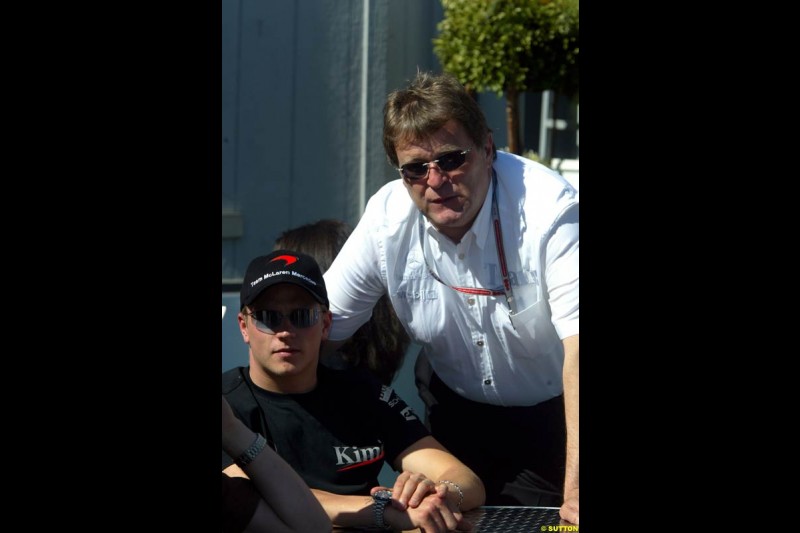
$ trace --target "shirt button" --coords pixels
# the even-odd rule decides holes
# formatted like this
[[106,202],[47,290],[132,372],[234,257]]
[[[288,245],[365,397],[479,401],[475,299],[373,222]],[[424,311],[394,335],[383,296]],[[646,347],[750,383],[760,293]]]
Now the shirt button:
[[476,344],[480,347],[484,346],[484,341],[482,340],[478,340]]
[[459,253],[458,256],[459,259],[462,260],[464,259],[464,255],[463,253]]
[[490,385],[492,382],[492,380],[490,379],[486,379],[485,381],[484,379],[484,384],[486,385]]
[[470,305],[474,305],[475,303],[475,298],[471,297],[470,296],[467,300],[467,303]]

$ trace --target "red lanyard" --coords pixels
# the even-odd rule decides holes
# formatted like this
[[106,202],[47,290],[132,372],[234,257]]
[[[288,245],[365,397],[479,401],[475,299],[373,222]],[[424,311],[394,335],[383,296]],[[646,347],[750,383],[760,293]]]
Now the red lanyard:
[[419,212],[418,227],[421,248],[424,262],[431,276],[440,283],[456,291],[469,294],[487,296],[494,296],[505,295],[512,316],[515,311],[513,293],[509,277],[507,265],[503,245],[498,205],[497,204],[497,182],[496,173],[493,167],[492,172],[493,193],[492,196],[492,221],[495,237],[496,248],[502,276],[503,280],[503,287],[496,289],[487,289],[468,287],[462,287],[451,285],[443,281],[433,270],[425,257],[423,236],[425,232],[422,212]]

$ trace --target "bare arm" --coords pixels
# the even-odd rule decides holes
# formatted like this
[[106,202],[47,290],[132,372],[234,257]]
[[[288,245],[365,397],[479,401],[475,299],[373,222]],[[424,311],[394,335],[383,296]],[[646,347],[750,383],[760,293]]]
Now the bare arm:
[[579,334],[563,339],[565,354],[563,373],[565,410],[567,434],[566,469],[564,488],[564,501],[560,513],[563,519],[575,524],[579,524]]
[[[312,493],[322,507],[331,523],[339,527],[366,527],[374,525],[374,518],[373,501],[371,496],[361,496],[341,495],[318,489],[310,489]],[[232,477],[249,477],[234,463],[222,471]]]
[[[436,483],[444,479],[457,485],[465,495],[460,510],[466,510],[482,505],[485,501],[485,490],[482,482],[470,469],[451,454],[433,437],[428,436],[421,439],[400,454],[394,465],[402,471],[393,487],[393,503],[385,509],[384,520],[396,530],[411,530],[417,528],[427,532],[451,531],[457,527],[468,528],[458,507],[461,496],[451,483]],[[370,496],[354,496],[340,495],[312,488],[314,494],[322,504],[333,524],[342,527],[359,527],[375,525],[373,501]]]
[[[441,485],[434,496],[428,495],[423,503],[415,508],[399,509],[393,495],[392,505],[386,507],[384,511],[384,521],[391,526],[393,531],[421,530],[427,533],[435,533],[453,530],[461,523],[460,513],[456,518],[451,512],[449,518],[444,518],[442,510],[448,506],[446,499],[446,490]],[[374,503],[371,496],[359,495],[340,495],[312,488],[314,494],[322,505],[335,527],[362,528],[375,527]],[[371,492],[375,491],[379,487],[374,487]]]
[[324,509],[332,523],[336,526],[341,527],[367,527],[375,525],[373,504],[373,500],[371,496],[359,495],[341,495],[317,489],[312,489],[313,493]]
[[[262,498],[246,530],[250,533],[264,532],[287,533],[303,533],[311,531],[330,531],[332,526],[325,512],[301,477],[271,448],[266,447],[243,469],[243,473],[252,481]],[[255,440],[256,434],[235,417],[223,395],[222,400],[222,448],[232,457],[239,457]],[[235,470],[242,471],[235,465]]]
[[[403,488],[404,480],[403,474],[408,472],[421,474],[435,483],[446,480],[458,485],[464,496],[459,509],[465,511],[484,504],[485,500],[485,489],[483,483],[473,471],[448,451],[433,436],[428,436],[421,439],[405,450],[397,458],[397,470],[403,472],[398,477],[394,487],[399,501],[413,507],[420,499],[411,497],[414,493],[413,487],[406,486],[401,494],[398,490]],[[444,484],[447,488],[447,496],[449,501],[455,505],[460,501],[460,495],[456,488],[449,484]]]

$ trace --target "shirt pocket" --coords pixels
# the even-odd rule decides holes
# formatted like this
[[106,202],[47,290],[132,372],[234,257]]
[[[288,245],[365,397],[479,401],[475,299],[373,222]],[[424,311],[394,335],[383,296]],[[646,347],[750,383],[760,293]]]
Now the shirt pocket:
[[510,317],[517,337],[524,348],[521,351],[521,357],[535,358],[553,356],[561,353],[561,342],[551,320],[549,306],[546,300],[541,300]]
[[537,336],[537,327],[541,321],[545,313],[544,302],[538,301],[537,302],[516,313],[512,314],[510,318],[515,330],[521,335],[530,340],[536,340]]
[[543,296],[539,283],[529,283],[529,284],[513,287],[514,296],[518,306],[523,306],[523,308],[511,316],[512,324],[523,340],[541,342],[545,333],[553,329],[550,317],[550,311],[548,303]]

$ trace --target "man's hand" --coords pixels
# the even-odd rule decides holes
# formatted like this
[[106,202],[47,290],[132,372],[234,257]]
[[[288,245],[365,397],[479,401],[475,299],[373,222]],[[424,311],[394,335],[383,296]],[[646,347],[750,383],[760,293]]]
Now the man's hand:
[[560,510],[560,517],[568,523],[578,525],[579,523],[579,489],[575,489],[565,493],[565,498]]
[[446,496],[447,489],[437,491],[437,487],[435,483],[422,474],[405,471],[398,476],[392,489],[393,495],[393,505],[395,502],[400,505],[394,505],[400,510],[405,510],[409,507],[414,508],[418,507],[426,495],[439,493]]
[[[405,472],[399,476],[392,490],[393,496],[391,505],[385,509],[384,520],[395,529],[408,530],[419,528],[422,533],[442,533],[455,530],[469,531],[473,528],[471,523],[463,519],[463,515],[450,501],[447,497],[448,489],[444,484],[437,485],[422,475]],[[373,487],[370,492],[373,493],[386,487]]]

